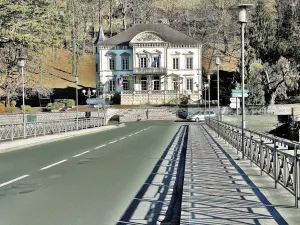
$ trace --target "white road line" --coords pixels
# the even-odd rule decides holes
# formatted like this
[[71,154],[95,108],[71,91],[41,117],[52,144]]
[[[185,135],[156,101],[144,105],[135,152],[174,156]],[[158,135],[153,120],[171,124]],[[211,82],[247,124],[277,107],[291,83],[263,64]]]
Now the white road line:
[[24,176],[19,177],[4,183],[0,184],[0,187],[2,187],[17,181],[27,177],[31,175],[22,175]]
[[122,140],[126,138],[127,137],[123,137],[118,140]]
[[106,144],[99,146],[94,149],[98,149],[106,146]]
[[72,157],[74,157],[75,158],[90,152],[89,150],[84,152],[83,152]]
[[56,163],[50,165],[42,168],[39,170],[45,170],[52,167],[67,161],[67,159],[60,161]]
[[140,132],[135,132],[135,134],[138,134]]
[[112,144],[118,141],[117,140],[109,142],[109,144]]
[[130,137],[134,134],[130,134],[130,135],[127,136]]

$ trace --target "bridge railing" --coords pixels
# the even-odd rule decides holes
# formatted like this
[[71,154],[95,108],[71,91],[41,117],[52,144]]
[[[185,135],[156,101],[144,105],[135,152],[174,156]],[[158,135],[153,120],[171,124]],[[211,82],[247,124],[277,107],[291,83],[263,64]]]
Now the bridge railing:
[[300,147],[300,143],[277,137],[266,133],[262,133],[246,129],[245,130],[244,141],[242,138],[242,129],[239,127],[213,119],[207,120],[205,120],[206,124],[228,143],[237,149],[237,153],[242,152],[242,142],[244,142],[244,156],[250,160],[251,167],[253,163],[259,167],[261,171],[261,175],[265,173],[274,179],[276,189],[278,184],[279,184],[295,196],[295,205],[298,209],[299,191],[299,167]]
[[[25,136],[23,131],[24,123],[17,123],[0,125],[0,144],[2,140],[3,141],[8,140],[14,141],[12,140],[30,137],[34,137],[52,134],[66,132],[73,131],[77,130],[77,123],[76,119],[66,119],[64,120],[53,120],[42,122],[26,122],[25,129]],[[99,127],[104,126],[105,124],[104,118],[79,118],[78,121],[78,130]]]

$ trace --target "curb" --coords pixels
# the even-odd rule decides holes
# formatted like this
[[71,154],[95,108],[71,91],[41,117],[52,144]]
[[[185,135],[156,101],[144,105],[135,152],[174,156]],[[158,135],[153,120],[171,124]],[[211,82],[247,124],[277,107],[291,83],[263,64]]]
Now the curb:
[[[106,129],[100,130],[95,130],[95,128],[93,128],[89,129],[89,132],[83,133],[77,133],[71,134],[64,136],[58,136],[62,134],[55,134],[59,137],[55,137],[51,139],[38,141],[33,143],[25,144],[20,143],[20,146],[9,147],[5,149],[0,150],[0,154],[6,153],[22,149],[30,147],[35,146],[42,144],[45,144],[62,140],[64,140],[72,138],[79,136],[82,136],[94,133],[98,133],[114,129],[115,129],[126,126],[121,124],[119,125],[112,125],[104,127]],[[39,136],[41,137],[52,136],[50,135],[46,135],[44,136]],[[20,139],[18,140],[22,140],[24,139]],[[74,132],[76,132],[75,130]],[[66,134],[65,132],[64,134]],[[17,139],[16,141],[18,141]],[[121,125],[123,126],[120,126]]]

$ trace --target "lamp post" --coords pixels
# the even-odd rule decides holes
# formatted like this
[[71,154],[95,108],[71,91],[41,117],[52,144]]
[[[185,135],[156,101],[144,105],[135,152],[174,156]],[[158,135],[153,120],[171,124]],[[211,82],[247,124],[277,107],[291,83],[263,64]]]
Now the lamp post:
[[89,99],[94,96],[95,96],[96,92],[96,91],[94,88],[91,92],[91,90],[89,87],[87,92],[84,88],[84,90],[82,90],[82,92],[84,95],[85,96],[89,98]]
[[80,129],[79,128],[78,119],[78,76],[76,72],[75,82],[76,80],[76,130]]
[[208,101],[209,105],[209,125],[210,123],[210,87],[211,89],[210,81],[211,77],[210,79],[210,74],[207,75],[208,83],[208,91],[209,103]]
[[205,111],[204,112],[206,117],[206,91],[208,88],[208,83],[204,83],[204,88],[203,86],[204,94],[204,101],[205,107]]
[[24,70],[26,57],[19,57],[18,60],[19,61],[18,64],[21,69],[22,85],[22,105],[23,121],[23,138],[26,138],[26,127],[25,112],[26,108],[25,110],[25,87]]
[[245,78],[244,71],[244,66],[245,68],[244,61],[244,36],[245,26],[248,21],[247,20],[247,8],[249,8],[253,6],[252,4],[241,4],[237,7],[239,7],[239,21],[241,24],[241,63],[242,83],[242,157],[244,160],[245,156],[245,146],[244,142],[245,134],[245,108],[244,83],[244,76]]
[[219,88],[220,90],[219,83],[219,72],[220,62],[220,58],[218,57],[216,57],[217,74],[217,110],[218,126],[218,131],[219,129],[220,113],[220,95]]

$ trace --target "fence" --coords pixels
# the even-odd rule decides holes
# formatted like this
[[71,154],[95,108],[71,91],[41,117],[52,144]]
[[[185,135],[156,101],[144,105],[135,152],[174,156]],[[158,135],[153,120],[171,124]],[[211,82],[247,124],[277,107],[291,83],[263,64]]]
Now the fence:
[[[40,136],[58,133],[73,131],[77,130],[77,123],[76,119],[69,119],[65,120],[53,120],[42,122],[26,122],[25,129],[25,135],[23,130],[24,126],[23,123],[17,123],[4,125],[0,125],[0,142],[2,141],[9,140],[14,141],[12,140],[23,138]],[[105,122],[103,118],[85,118],[83,119],[78,119],[78,130],[99,127],[105,125]]]
[[244,142],[244,156],[249,159],[251,164],[253,163],[259,167],[261,171],[261,175],[265,173],[275,180],[275,188],[277,188],[277,184],[279,184],[295,196],[295,205],[298,209],[299,189],[299,169],[300,143],[291,141],[273,136],[266,133],[261,133],[250,130],[245,130],[244,141],[242,138],[242,131],[240,127],[231,125],[214,119],[210,119],[205,121],[207,125],[228,143],[237,149],[237,153],[242,151],[242,142]]

